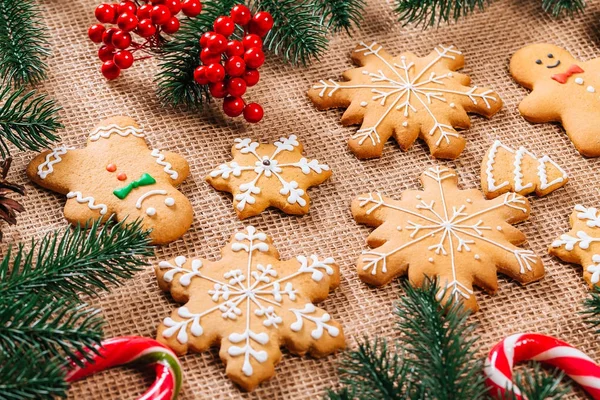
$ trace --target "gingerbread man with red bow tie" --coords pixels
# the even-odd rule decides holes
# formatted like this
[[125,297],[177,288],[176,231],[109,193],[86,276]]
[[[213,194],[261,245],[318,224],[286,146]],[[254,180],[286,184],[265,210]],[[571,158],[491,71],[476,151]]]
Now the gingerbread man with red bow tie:
[[590,157],[600,157],[600,57],[584,62],[577,60],[567,50],[551,44],[533,44],[518,50],[513,56],[510,62],[510,71],[513,77],[519,84],[533,91],[519,104],[519,110],[526,120],[534,123],[557,122],[561,123],[577,150],[583,155]]

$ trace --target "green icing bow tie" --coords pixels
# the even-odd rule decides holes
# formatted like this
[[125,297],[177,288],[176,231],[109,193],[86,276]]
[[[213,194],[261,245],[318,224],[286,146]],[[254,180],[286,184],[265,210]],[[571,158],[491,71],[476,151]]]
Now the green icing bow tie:
[[115,196],[122,200],[126,198],[131,192],[134,189],[141,186],[147,186],[156,183],[156,180],[152,176],[145,172],[139,179],[133,181],[126,186],[112,191]]

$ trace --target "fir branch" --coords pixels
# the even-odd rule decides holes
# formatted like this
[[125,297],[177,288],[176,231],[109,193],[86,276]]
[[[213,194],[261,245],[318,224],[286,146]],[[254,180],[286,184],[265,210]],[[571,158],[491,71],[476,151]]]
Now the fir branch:
[[584,311],[581,313],[584,314],[584,318],[585,322],[593,328],[595,334],[600,334],[600,287],[594,286],[593,290],[591,291],[590,295],[584,302]]
[[362,15],[366,4],[364,0],[314,0],[313,5],[314,9],[313,13],[320,16],[320,23],[325,29],[337,32],[343,29],[348,33],[353,25],[359,25],[362,20]]
[[59,121],[57,115],[60,109],[53,100],[47,100],[45,95],[37,95],[35,91],[30,91],[25,93],[23,89],[19,89],[10,94],[10,89],[6,87],[0,91],[0,99],[3,103],[0,107],[0,156],[4,158],[11,153],[6,141],[13,143],[20,150],[28,150],[38,151],[43,147],[47,147],[51,142],[60,139],[53,134],[62,126]]
[[[65,370],[59,366],[57,362],[40,362],[38,353],[21,350],[11,356],[5,353],[0,353],[0,400],[11,400],[34,399],[61,397],[66,397],[68,388],[68,384],[65,380]],[[42,358],[46,358],[44,354]]]
[[88,309],[85,304],[77,304],[64,299],[55,299],[51,300],[44,296],[32,295],[18,298],[4,296],[0,297],[0,353],[17,354],[19,350],[28,351],[36,351],[51,357],[68,357],[75,362],[83,363],[77,359],[80,354],[86,354],[100,344],[102,337],[102,319],[96,315],[98,310]]
[[438,25],[442,22],[448,22],[453,20],[457,20],[461,17],[465,17],[473,12],[476,8],[483,10],[486,4],[490,0],[397,0],[395,12],[399,14],[399,21],[402,21],[405,25],[411,23],[415,23],[424,27]]
[[542,6],[544,10],[549,13],[554,17],[558,17],[564,13],[567,15],[571,16],[582,11],[585,7],[586,3],[585,0],[542,0]]
[[40,242],[32,241],[30,250],[25,251],[21,244],[13,257],[10,247],[0,264],[0,292],[2,296],[16,298],[29,296],[34,293],[50,297],[76,300],[80,292],[94,297],[100,291],[108,290],[108,284],[119,285],[122,280],[129,279],[147,263],[138,257],[152,255],[152,249],[150,245],[149,232],[141,229],[141,220],[130,223],[123,221],[113,224],[108,224],[101,227],[101,221],[95,221],[90,228],[77,226],[72,230],[68,227],[45,236]]
[[504,400],[516,400],[522,398],[530,400],[559,400],[565,397],[569,391],[568,387],[562,386],[560,384],[564,376],[563,372],[555,368],[548,374],[543,371],[540,363],[534,362],[530,362],[527,369],[531,372],[525,374],[518,370],[513,376],[513,381],[521,392],[521,397],[514,393],[514,389],[510,391],[505,392],[504,396]]
[[0,0],[0,75],[3,82],[16,86],[21,86],[38,82],[44,78],[46,65],[42,58],[49,55],[48,43],[45,37],[47,31],[44,27],[41,19],[42,13],[33,0]]

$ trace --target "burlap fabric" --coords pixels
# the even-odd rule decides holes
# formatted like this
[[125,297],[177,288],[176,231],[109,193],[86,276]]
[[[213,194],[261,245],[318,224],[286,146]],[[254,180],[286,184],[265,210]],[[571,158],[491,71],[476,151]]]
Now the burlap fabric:
[[[86,36],[87,28],[94,22],[93,11],[98,2],[90,0],[44,0],[42,5],[53,55],[48,60],[48,79],[40,87],[63,106],[61,118],[66,128],[60,133],[65,144],[79,147],[98,120],[120,113],[137,119],[147,131],[147,140],[154,146],[181,153],[191,164],[191,175],[180,189],[191,199],[195,213],[192,229],[177,242],[156,249],[156,260],[181,255],[214,258],[233,232],[250,223],[271,235],[284,258],[310,253],[335,257],[341,266],[342,284],[322,305],[334,318],[342,322],[350,347],[355,345],[354,337],[364,334],[394,337],[393,304],[402,294],[397,281],[382,288],[370,288],[356,278],[355,262],[371,229],[355,224],[349,211],[350,201],[364,190],[379,190],[393,196],[418,185],[418,175],[427,167],[438,164],[457,168],[462,188],[479,187],[480,160],[495,138],[515,147],[523,145],[539,154],[547,154],[567,169],[572,179],[566,187],[544,198],[531,197],[532,217],[518,226],[530,238],[527,246],[542,256],[548,273],[543,280],[524,288],[500,276],[500,291],[494,298],[478,291],[477,295],[481,310],[472,318],[480,324],[482,354],[503,337],[516,332],[531,331],[555,335],[586,351],[591,357],[600,360],[600,345],[579,314],[588,291],[581,275],[581,267],[565,264],[545,254],[547,247],[556,236],[568,230],[568,217],[575,203],[598,206],[600,159],[585,159],[578,154],[559,125],[530,125],[518,114],[517,105],[527,92],[510,79],[507,66],[511,54],[527,43],[546,41],[566,47],[583,60],[599,56],[599,2],[591,2],[583,16],[555,21],[541,11],[541,0],[497,0],[484,11],[452,25],[426,31],[401,27],[391,10],[394,1],[369,1],[361,28],[350,37],[342,34],[332,37],[329,50],[309,68],[291,68],[270,56],[261,71],[261,83],[250,89],[247,98],[262,104],[267,112],[264,121],[254,126],[224,117],[216,104],[202,113],[186,113],[163,108],[156,98],[153,79],[158,68],[153,61],[140,62],[116,81],[108,82],[100,75],[96,49]],[[347,150],[347,139],[357,128],[340,126],[341,111],[318,112],[304,94],[311,84],[323,78],[336,78],[350,66],[349,53],[359,40],[380,42],[392,55],[407,49],[424,56],[438,43],[454,44],[466,54],[466,72],[475,84],[497,90],[506,105],[491,121],[474,115],[472,127],[466,134],[467,148],[455,162],[436,161],[429,156],[427,148],[419,141],[405,154],[393,141],[387,142],[382,158],[361,162]],[[269,141],[294,133],[305,143],[306,153],[329,164],[334,172],[331,180],[309,192],[314,203],[308,216],[294,218],[272,209],[241,223],[235,216],[229,196],[212,190],[202,179],[213,167],[230,158],[230,147],[237,136]],[[217,350],[199,354],[189,354],[181,359],[185,376],[181,399],[237,398],[319,398],[327,387],[337,384],[336,355],[319,360],[285,354],[275,377],[250,394],[244,394],[226,378]],[[152,269],[147,269],[122,287],[89,302],[100,309],[106,321],[105,336],[128,335],[155,336],[157,324],[178,305],[158,288]],[[63,215],[64,197],[31,185],[23,172],[33,153],[17,153],[11,178],[27,185],[26,212],[19,216],[19,225],[10,229],[3,225],[5,244],[25,241],[66,225]],[[122,368],[102,373],[71,386],[71,398],[130,399],[141,393],[153,376]]]

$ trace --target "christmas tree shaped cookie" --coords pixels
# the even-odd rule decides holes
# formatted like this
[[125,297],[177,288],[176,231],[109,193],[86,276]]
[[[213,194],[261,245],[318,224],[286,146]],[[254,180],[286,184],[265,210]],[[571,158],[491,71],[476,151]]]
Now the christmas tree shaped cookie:
[[446,290],[446,296],[453,296],[456,301],[462,301],[468,307],[476,311],[477,305],[473,291],[473,284],[492,294],[498,291],[496,273],[500,272],[523,284],[543,278],[544,270],[541,259],[531,251],[516,247],[527,239],[518,229],[509,225],[528,219],[530,210],[528,202],[524,197],[514,193],[507,193],[493,200],[486,200],[480,191],[474,189],[459,190],[457,186],[457,175],[451,168],[433,167],[424,172],[420,178],[424,191],[410,190],[404,192],[400,200],[394,200],[377,193],[365,193],[352,202],[352,213],[357,222],[377,227],[368,238],[368,245],[374,249],[363,253],[357,264],[359,277],[367,283],[378,286],[386,284],[397,276],[407,275],[413,286],[422,286],[425,276],[439,278],[440,283]]
[[514,192],[525,195],[535,192],[539,196],[544,196],[565,185],[568,180],[567,174],[560,166],[547,156],[537,158],[535,154],[521,146],[517,151],[503,144],[499,141],[495,141],[483,159],[481,169],[481,183],[482,189],[487,198],[495,198],[507,192]]
[[82,149],[71,149],[64,146],[40,154],[32,160],[27,169],[27,173],[30,179],[41,186],[65,195],[67,199],[64,212],[66,219],[73,224],[79,223],[84,224],[90,220],[105,219],[114,214],[117,220],[143,218],[142,228],[153,230],[150,234],[153,243],[162,244],[176,240],[188,230],[192,221],[192,207],[187,198],[175,188],[189,175],[189,166],[183,158],[176,154],[148,148],[139,125],[131,118],[119,116],[102,121],[93,131],[88,138],[86,147]]
[[360,158],[379,157],[388,138],[393,135],[400,147],[406,151],[419,136],[427,143],[433,157],[451,159],[457,158],[465,147],[465,140],[454,128],[468,129],[471,121],[466,113],[471,112],[490,117],[501,108],[502,102],[499,96],[491,90],[470,86],[470,77],[454,72],[464,66],[464,55],[452,46],[438,46],[427,57],[418,57],[411,53],[404,53],[396,57],[388,55],[378,43],[367,44],[362,43],[352,52],[352,59],[360,67],[345,71],[342,76],[346,81],[322,80],[309,90],[308,95],[318,109],[347,108],[342,117],[342,125],[363,124],[350,140],[349,147]]
[[510,62],[510,71],[513,77],[519,84],[533,91],[519,104],[519,111],[528,121],[536,123],[560,122],[578,151],[583,155],[591,157],[600,156],[600,90],[600,58],[584,62],[577,60],[566,49],[550,44],[533,44],[525,47],[516,52]]
[[582,205],[576,205],[570,217],[570,223],[571,229],[568,233],[563,234],[553,242],[549,248],[549,253],[560,258],[564,261],[582,265],[584,269],[583,274],[584,279],[591,285],[600,285],[600,215],[597,209],[593,207],[588,208]]
[[275,374],[274,368],[282,356],[280,347],[285,346],[294,354],[324,356],[344,347],[344,337],[340,324],[332,320],[329,314],[312,304],[324,300],[330,291],[339,285],[339,269],[331,258],[321,259],[314,255],[309,257],[301,256],[285,261],[280,260],[278,252],[267,235],[250,226],[243,231],[236,233],[222,250],[222,258],[216,262],[179,256],[172,260],[161,262],[156,268],[158,283],[163,291],[170,291],[175,301],[185,304],[165,319],[158,329],[158,340],[168,345],[179,355],[189,351],[202,352],[213,346],[220,346],[219,355],[225,364],[227,376],[246,390],[253,390],[257,385]]

